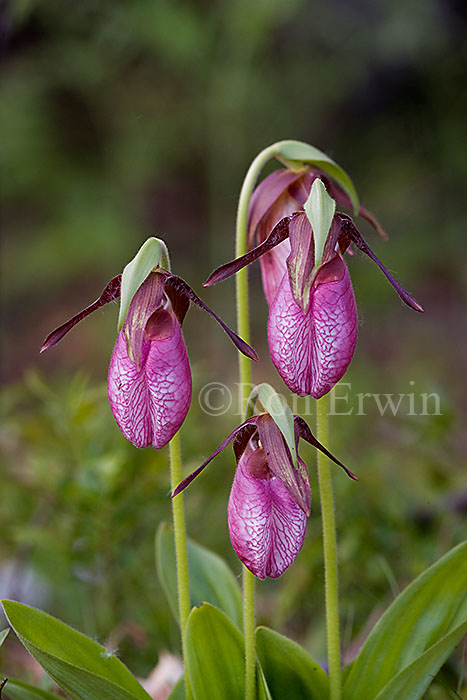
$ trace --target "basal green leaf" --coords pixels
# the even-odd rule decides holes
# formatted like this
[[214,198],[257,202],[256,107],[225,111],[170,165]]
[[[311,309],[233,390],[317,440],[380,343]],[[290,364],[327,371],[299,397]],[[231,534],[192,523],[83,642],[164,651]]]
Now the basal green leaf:
[[57,700],[57,695],[51,693],[23,682],[9,679],[4,689],[7,696],[13,700]]
[[444,638],[449,635],[467,620],[467,541],[452,550],[412,582],[395,600],[371,632],[358,657],[355,661],[345,683],[344,690],[344,700],[372,700],[392,679]]
[[309,700],[326,700],[329,696],[329,685],[328,676],[306,651],[294,641],[266,627],[258,627],[256,634],[258,658],[271,694],[274,699],[302,700],[303,697]]
[[16,602],[7,600],[2,602],[5,614],[20,640],[29,652],[65,692],[74,700],[149,700],[149,696],[139,683],[119,659],[99,644],[55,618],[39,610]]
[[[188,538],[187,543],[190,584],[190,598],[192,606],[198,606],[204,602],[208,602],[224,611],[240,629],[242,622],[242,603],[241,592],[236,578],[224,560],[219,556]],[[168,523],[161,523],[156,534],[156,562],[158,577],[174,614],[178,620],[175,547],[173,529]]]
[[209,604],[204,603],[201,607],[192,610],[188,619],[185,636],[186,646],[186,666],[195,700],[211,700],[215,698],[233,700],[243,700],[245,692],[244,675],[244,643],[243,638],[238,628],[223,612]]
[[157,238],[152,237],[147,239],[131,262],[127,264],[122,273],[120,307],[118,323],[118,331],[122,329],[131,302],[136,292],[154,268],[162,262],[167,268],[168,264],[168,252],[164,242]]
[[465,622],[435,644],[391,680],[376,697],[376,700],[420,700],[436,674],[449,655],[467,632],[467,622]]
[[9,628],[6,628],[0,632],[0,647],[1,647],[9,633]]
[[322,257],[326,241],[336,208],[335,200],[329,196],[321,180],[317,178],[313,183],[309,196],[304,205],[305,212],[313,230],[315,246],[315,270],[321,263]]
[[297,458],[294,431],[294,419],[291,410],[284,397],[280,395],[267,383],[263,383],[255,387],[250,398],[257,397],[264,409],[269,413],[280,430],[284,438],[292,456],[294,466],[297,468]]
[[318,149],[306,143],[292,140],[287,140],[277,143],[277,154],[286,159],[293,162],[314,164],[328,174],[346,191],[350,198],[354,209],[354,213],[357,214],[359,207],[359,199],[353,183],[347,173],[327,155]]

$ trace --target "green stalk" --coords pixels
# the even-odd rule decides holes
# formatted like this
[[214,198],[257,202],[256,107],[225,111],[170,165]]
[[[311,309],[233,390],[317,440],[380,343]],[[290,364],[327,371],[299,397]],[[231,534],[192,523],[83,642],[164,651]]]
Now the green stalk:
[[[247,568],[243,566],[243,624],[245,643],[245,700],[254,700],[256,696],[256,662],[255,639],[255,577]],[[250,167],[243,183],[239,199],[236,224],[236,236],[235,257],[239,257],[247,253],[247,235],[248,205],[257,179],[264,165],[274,156],[277,149],[277,143],[263,150],[255,159]],[[247,270],[245,267],[236,274],[237,332],[246,342],[250,343],[249,303]],[[252,387],[252,377],[250,360],[239,352],[239,374],[242,405],[244,409]]]
[[[317,450],[317,462],[323,534],[323,540],[325,575],[325,593],[327,644],[330,685],[330,700],[341,700],[342,694],[341,659],[340,646],[338,598],[338,576],[336,532],[334,502],[330,463],[329,459],[321,452]],[[316,402],[316,437],[323,444],[328,446],[329,423],[328,412],[328,397],[324,396]]]
[[[185,520],[183,498],[183,494],[178,494],[172,501],[172,509],[176,556],[177,582],[177,587],[183,658],[185,663],[185,691],[187,700],[192,700],[193,696],[190,688],[186,664],[186,652],[185,631],[190,609],[189,584],[189,576],[187,552]],[[182,479],[181,451],[179,434],[177,433],[172,439],[169,444],[171,483],[172,492]]]

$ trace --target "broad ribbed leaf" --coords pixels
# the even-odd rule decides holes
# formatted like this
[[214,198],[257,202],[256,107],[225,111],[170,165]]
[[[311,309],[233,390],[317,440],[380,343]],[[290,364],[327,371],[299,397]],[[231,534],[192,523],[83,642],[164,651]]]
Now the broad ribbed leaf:
[[319,665],[300,645],[288,638],[266,627],[259,627],[256,632],[258,658],[271,694],[274,699],[301,700],[305,698],[309,700],[326,700],[329,696],[329,685],[328,676]]
[[118,331],[122,329],[132,299],[136,292],[154,268],[161,262],[161,258],[165,257],[168,264],[168,255],[166,246],[161,240],[151,236],[142,246],[131,262],[127,264],[123,271],[121,283],[121,297],[118,324]]
[[284,438],[292,456],[293,464],[297,469],[297,458],[294,431],[294,419],[291,410],[283,396],[279,395],[268,383],[262,383],[256,387],[257,397],[264,408],[270,415],[280,430]]
[[315,270],[321,264],[324,248],[332,222],[336,207],[336,203],[334,199],[329,196],[324,185],[320,179],[316,179],[313,183],[309,196],[304,205],[305,212],[313,230],[315,249],[315,255],[314,262]]
[[149,700],[149,696],[121,661],[104,647],[51,616],[34,608],[12,601],[2,601],[5,614],[20,640],[29,652],[65,692],[74,700]]
[[277,154],[288,160],[298,162],[314,164],[328,174],[346,191],[350,198],[354,209],[354,213],[358,215],[359,203],[359,199],[353,183],[347,173],[327,155],[318,149],[306,143],[293,140],[287,140],[277,143]]
[[428,650],[467,621],[467,541],[452,550],[413,581],[391,605],[372,631],[354,664],[344,686],[344,700],[371,700],[398,674],[412,664]]
[[[188,538],[187,543],[190,584],[190,598],[192,606],[199,606],[204,602],[208,602],[224,611],[237,626],[241,629],[242,621],[242,605],[241,592],[236,578],[224,560],[216,554]],[[162,586],[174,615],[178,619],[175,548],[173,528],[166,523],[161,523],[156,534],[156,562],[158,578]]]
[[437,643],[431,647],[414,662],[407,667],[390,681],[377,696],[375,700],[420,700],[436,674],[449,655],[467,632],[467,622],[465,622],[443,638]]
[[186,647],[186,665],[192,690],[195,700],[213,700],[213,698],[224,698],[230,700],[243,700],[245,694],[244,671],[244,643],[243,638],[239,630],[223,612],[209,604],[204,603],[201,607],[192,610],[188,619],[185,635]]
[[57,700],[57,696],[46,691],[23,682],[9,679],[4,689],[7,696],[13,700]]

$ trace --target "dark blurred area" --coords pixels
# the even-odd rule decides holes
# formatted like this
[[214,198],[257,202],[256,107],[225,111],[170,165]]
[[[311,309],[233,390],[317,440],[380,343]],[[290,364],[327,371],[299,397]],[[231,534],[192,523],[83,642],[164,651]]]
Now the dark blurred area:
[[[390,237],[386,244],[360,219],[357,224],[377,254],[425,308],[424,316],[406,309],[374,265],[359,254],[348,261],[361,321],[356,355],[344,381],[351,383],[351,393],[438,393],[442,415],[380,415],[373,402],[364,416],[339,416],[332,420],[332,449],[361,476],[357,486],[336,473],[345,644],[359,634],[371,612],[387,604],[392,586],[402,586],[465,535],[466,351],[465,197],[467,177],[466,5],[458,0],[396,0],[390,3],[336,0],[180,1],[18,0],[1,4],[2,264],[2,373],[5,384],[0,434],[4,455],[0,553],[5,565],[37,577],[37,603],[88,633],[105,639],[118,625],[138,623],[142,636],[122,638],[121,649],[137,672],[146,673],[160,648],[176,644],[177,635],[153,572],[153,533],[160,519],[169,519],[167,454],[135,451],[119,434],[106,403],[104,382],[115,333],[116,307],[94,314],[49,353],[39,357],[40,342],[50,330],[94,299],[151,234],[166,239],[174,267],[229,323],[234,324],[234,287],[231,281],[202,292],[201,284],[213,267],[232,258],[236,203],[242,180],[253,157],[264,147],[284,137],[306,141],[328,153],[349,172],[365,205],[376,214]],[[324,655],[319,507],[315,493],[307,543],[297,563],[280,581],[260,586],[260,618],[302,641],[317,656]],[[236,353],[210,318],[193,309],[183,326],[194,373],[194,403],[182,432],[187,471],[213,450],[239,419],[231,413],[218,418],[203,415],[195,396],[206,381],[236,382]],[[196,539],[222,553],[227,549],[226,502],[233,473],[233,457],[226,452],[187,496],[189,530]],[[284,389],[267,358],[265,327],[267,314],[257,270],[251,270],[253,342],[262,358],[254,377]]]

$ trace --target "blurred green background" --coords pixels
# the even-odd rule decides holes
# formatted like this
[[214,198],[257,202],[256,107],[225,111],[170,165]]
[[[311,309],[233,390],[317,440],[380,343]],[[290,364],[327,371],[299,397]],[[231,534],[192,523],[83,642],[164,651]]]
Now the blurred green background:
[[[367,402],[367,416],[335,416],[331,428],[332,450],[362,478],[357,485],[336,472],[344,643],[348,659],[362,634],[400,588],[466,535],[467,491],[465,472],[466,281],[464,255],[464,208],[467,167],[466,8],[459,0],[395,0],[391,3],[335,0],[180,1],[15,0],[2,6],[0,129],[2,136],[2,370],[4,382],[0,434],[3,456],[0,516],[1,593],[36,604],[102,641],[111,639],[134,672],[147,675],[164,647],[177,651],[178,636],[155,575],[153,543],[157,523],[170,517],[167,452],[136,451],[119,433],[106,402],[106,373],[115,333],[116,306],[95,314],[43,357],[37,352],[48,331],[94,299],[150,234],[166,238],[175,270],[198,291],[212,268],[232,257],[236,201],[248,164],[260,149],[282,138],[308,141],[335,158],[351,174],[363,202],[378,216],[391,239],[384,244],[361,219],[358,224],[375,251],[425,307],[425,315],[415,314],[403,305],[374,265],[361,255],[348,259],[361,321],[356,355],[345,378],[351,398],[361,393],[439,393],[442,415],[380,415],[375,402]],[[319,508],[312,450],[305,449],[314,492],[306,545],[296,563],[280,580],[259,584],[259,620],[292,635],[321,660],[325,655]],[[210,318],[193,309],[183,325],[194,374],[194,402],[182,431],[186,471],[200,463],[238,422],[234,409],[218,417],[203,414],[196,397],[206,381],[236,382],[236,352]],[[228,542],[226,506],[233,470],[233,455],[228,449],[186,493],[188,527],[192,537],[226,556],[237,573],[241,571]],[[251,269],[253,342],[262,359],[254,378],[284,388],[268,359],[265,337],[266,310],[257,269]],[[234,324],[234,287],[231,281],[203,292],[203,299]],[[451,661],[442,682],[456,688],[460,669]],[[437,684],[429,697],[446,698],[446,685]]]

